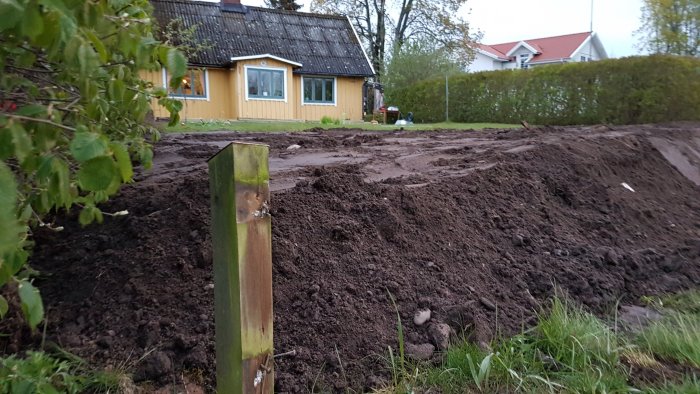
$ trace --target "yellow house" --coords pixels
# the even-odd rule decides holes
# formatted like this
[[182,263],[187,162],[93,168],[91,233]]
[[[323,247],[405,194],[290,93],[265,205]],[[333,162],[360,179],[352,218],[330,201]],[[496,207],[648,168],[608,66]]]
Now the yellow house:
[[[195,38],[207,48],[189,59],[190,67],[179,89],[170,89],[171,96],[183,100],[182,119],[254,119],[319,121],[323,116],[344,120],[361,120],[363,113],[363,85],[366,77],[374,75],[374,71],[349,20],[345,17],[297,12],[245,6],[238,0],[224,0],[220,3],[183,0],[152,0],[154,15],[162,27],[176,19],[183,29],[195,26]],[[166,70],[144,74],[144,78],[159,86],[168,86]],[[154,110],[155,117],[168,117],[167,111],[156,104]]]

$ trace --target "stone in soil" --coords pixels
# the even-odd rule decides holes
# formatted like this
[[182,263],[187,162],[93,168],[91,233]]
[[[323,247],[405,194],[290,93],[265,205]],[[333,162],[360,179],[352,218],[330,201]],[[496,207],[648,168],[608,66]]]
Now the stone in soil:
[[164,352],[158,351],[151,354],[144,359],[139,366],[135,375],[135,380],[137,381],[150,380],[157,381],[161,378],[171,373],[173,369],[173,364],[169,355]]
[[405,350],[406,356],[414,360],[419,361],[426,361],[431,359],[435,351],[435,346],[429,343],[420,344],[416,345],[417,344],[405,343]]
[[450,326],[444,323],[436,323],[431,323],[428,327],[428,334],[432,343],[440,350],[446,350],[448,347],[451,334],[451,330]]

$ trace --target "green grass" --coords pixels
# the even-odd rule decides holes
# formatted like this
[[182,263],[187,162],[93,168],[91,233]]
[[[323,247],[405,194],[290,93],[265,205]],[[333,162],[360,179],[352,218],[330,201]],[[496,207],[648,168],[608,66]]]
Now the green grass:
[[669,316],[658,322],[653,323],[641,332],[639,339],[640,347],[644,348],[662,358],[671,360],[683,364],[688,364],[696,368],[700,369],[700,314],[696,314],[683,312],[674,312]]
[[162,131],[167,132],[198,132],[221,131],[260,132],[282,132],[303,131],[316,128],[327,129],[336,129],[340,128],[370,130],[375,131],[390,131],[402,128],[406,130],[432,130],[439,129],[462,130],[478,130],[488,128],[517,128],[522,126],[511,124],[483,123],[448,123],[416,124],[408,126],[384,125],[374,125],[370,123],[344,123],[331,119],[324,123],[318,122],[253,121],[188,121],[172,127],[163,126]]
[[[685,366],[686,371],[700,371],[700,315],[697,311],[697,292],[680,294],[662,299],[668,305],[673,299],[679,310],[667,312],[667,318],[648,327],[639,334],[621,334],[596,317],[569,302],[555,298],[548,311],[540,314],[537,325],[515,336],[494,341],[488,351],[466,341],[451,347],[444,356],[440,366],[425,365],[411,366],[413,385],[423,392],[428,390],[446,393],[483,392],[490,393],[513,392],[544,393],[616,393],[639,392],[662,393],[700,393],[700,378],[691,372],[673,381],[659,381],[647,383],[642,379],[635,379],[637,371],[662,369],[669,362],[676,364],[674,370],[678,370],[679,365]],[[395,387],[405,387],[400,381]],[[643,386],[637,388],[632,382]],[[394,376],[402,374],[394,372]]]
[[47,353],[38,351],[29,351],[23,359],[14,355],[0,358],[0,392],[5,393],[89,393],[114,392],[118,389],[122,375],[116,372],[102,371],[96,371],[89,368],[85,362],[77,357],[65,352],[55,355],[51,355]]

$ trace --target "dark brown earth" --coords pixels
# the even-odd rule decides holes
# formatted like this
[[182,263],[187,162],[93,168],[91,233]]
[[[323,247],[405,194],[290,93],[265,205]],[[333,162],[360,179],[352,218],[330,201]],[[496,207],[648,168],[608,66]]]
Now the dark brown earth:
[[[231,141],[255,141],[270,144],[273,230],[275,352],[296,351],[296,355],[277,359],[276,391],[306,392],[313,388],[363,390],[388,379],[387,348],[397,346],[396,314],[388,293],[395,297],[409,344],[430,343],[429,330],[442,322],[478,343],[518,331],[534,322],[536,312],[546,305],[556,286],[594,313],[607,314],[618,304],[635,304],[641,297],[696,287],[700,281],[700,124],[671,125],[471,131],[401,132],[321,131],[285,134],[214,133],[166,136],[156,147],[156,164],[103,208],[109,212],[129,210],[128,217],[107,218],[104,224],[80,228],[74,215],[55,219],[66,230],[59,234],[39,230],[32,265],[43,274],[39,283],[48,311],[47,338],[101,367],[130,368],[136,380],[155,388],[188,380],[213,392],[215,360],[208,179],[205,160]],[[1,351],[14,352],[41,340],[22,331],[0,340]],[[432,309],[432,321],[421,327],[413,325],[413,313],[420,308]],[[285,149],[295,143],[300,149]]]

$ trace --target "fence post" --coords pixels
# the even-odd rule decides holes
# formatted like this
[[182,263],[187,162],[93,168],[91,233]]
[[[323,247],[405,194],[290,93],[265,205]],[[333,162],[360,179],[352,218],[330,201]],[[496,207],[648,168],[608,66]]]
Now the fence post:
[[273,367],[273,325],[271,235],[271,219],[269,213],[269,181],[268,146],[259,144],[233,143],[223,149],[208,161],[210,182],[215,304],[216,364],[217,392],[222,394],[273,393],[274,374]]

